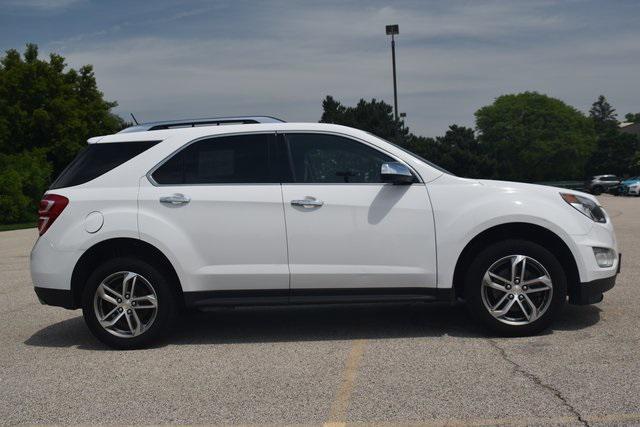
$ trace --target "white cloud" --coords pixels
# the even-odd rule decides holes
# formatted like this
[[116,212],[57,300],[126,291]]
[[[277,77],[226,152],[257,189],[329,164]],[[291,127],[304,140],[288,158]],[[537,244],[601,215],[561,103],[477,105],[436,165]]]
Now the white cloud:
[[[636,108],[640,89],[624,82],[633,82],[640,63],[640,46],[636,42],[640,31],[574,34],[586,24],[558,11],[546,2],[465,2],[437,10],[391,7],[335,8],[312,6],[304,8],[275,8],[272,16],[258,16],[263,29],[252,34],[250,24],[238,18],[236,31],[223,37],[206,35],[177,38],[168,34],[112,39],[119,31],[107,29],[110,40],[99,30],[77,40],[69,39],[62,45],[62,52],[73,67],[88,63],[94,64],[99,84],[107,97],[120,103],[119,111],[123,116],[132,111],[145,120],[186,117],[240,114],[266,114],[280,116],[288,120],[316,121],[320,118],[322,98],[329,93],[349,104],[362,97],[392,100],[391,74],[389,44],[384,32],[384,24],[399,23],[401,32],[398,41],[399,110],[407,112],[409,126],[418,133],[433,136],[443,133],[451,123],[473,125],[473,112],[501,94],[527,90],[536,90],[557,97],[585,110],[598,94],[605,93],[620,112]],[[193,13],[184,16],[163,18],[175,25]]]
[[85,1],[83,0],[8,0],[5,4],[9,6],[18,7],[29,8],[43,10],[48,10],[63,9],[73,5]]

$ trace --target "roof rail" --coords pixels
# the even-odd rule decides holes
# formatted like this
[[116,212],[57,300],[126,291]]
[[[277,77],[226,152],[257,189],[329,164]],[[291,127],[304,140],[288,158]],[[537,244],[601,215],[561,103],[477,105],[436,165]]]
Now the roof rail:
[[228,124],[246,124],[269,123],[283,123],[283,120],[269,116],[238,116],[234,117],[220,117],[212,118],[190,119],[150,122],[128,127],[117,133],[122,133],[139,132],[157,130],[164,130],[174,128],[178,128],[204,126],[214,126]]

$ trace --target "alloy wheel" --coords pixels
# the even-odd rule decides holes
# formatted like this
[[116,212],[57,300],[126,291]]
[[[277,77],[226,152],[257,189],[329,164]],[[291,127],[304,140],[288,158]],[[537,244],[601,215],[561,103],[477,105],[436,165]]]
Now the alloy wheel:
[[158,304],[156,292],[147,279],[136,273],[129,271],[120,271],[110,275],[101,282],[96,290],[93,302],[95,314],[100,325],[109,333],[120,338],[131,338],[143,334],[153,323],[156,318],[158,310]]
[[510,325],[524,325],[532,323],[541,317],[550,307],[553,294],[553,285],[551,277],[545,267],[538,261],[525,255],[509,255],[498,260],[488,268],[482,279],[481,295],[485,307],[492,316],[501,322]]

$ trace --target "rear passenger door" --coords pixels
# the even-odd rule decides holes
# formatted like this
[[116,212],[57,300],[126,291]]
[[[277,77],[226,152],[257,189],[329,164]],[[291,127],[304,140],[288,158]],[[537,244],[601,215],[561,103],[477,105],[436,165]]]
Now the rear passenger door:
[[174,154],[150,172],[141,184],[139,198],[139,225],[141,237],[166,249],[180,266],[183,274],[182,285],[185,292],[202,291],[225,291],[220,295],[233,297],[237,291],[258,289],[279,291],[286,298],[289,286],[286,239],[278,165],[275,161],[277,150],[274,133],[252,133],[246,134],[205,138],[191,143]]

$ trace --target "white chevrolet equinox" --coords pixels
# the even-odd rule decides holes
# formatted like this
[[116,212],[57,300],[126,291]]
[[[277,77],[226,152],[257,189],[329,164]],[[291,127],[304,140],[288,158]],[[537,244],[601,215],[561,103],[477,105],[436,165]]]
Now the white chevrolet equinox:
[[335,124],[287,123],[268,117],[237,117],[152,123],[131,127],[117,134],[93,138],[46,192],[39,206],[39,238],[31,252],[31,275],[41,303],[82,310],[88,327],[99,340],[115,348],[145,347],[165,332],[174,315],[182,310],[214,306],[464,300],[472,314],[493,333],[504,335],[531,335],[549,326],[567,300],[575,304],[596,304],[613,285],[621,262],[611,221],[596,199],[588,194],[552,187],[518,183],[458,178],[421,158],[369,133]]

